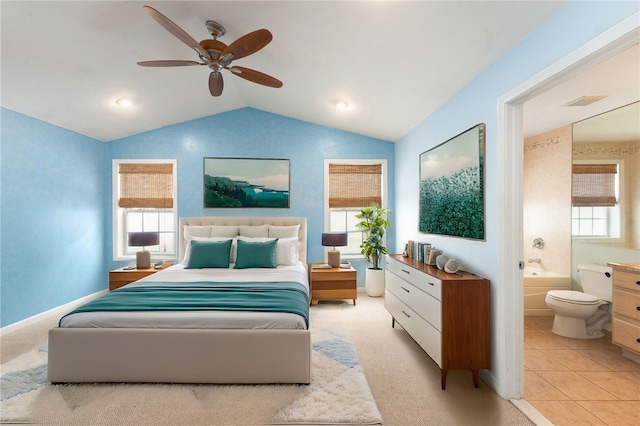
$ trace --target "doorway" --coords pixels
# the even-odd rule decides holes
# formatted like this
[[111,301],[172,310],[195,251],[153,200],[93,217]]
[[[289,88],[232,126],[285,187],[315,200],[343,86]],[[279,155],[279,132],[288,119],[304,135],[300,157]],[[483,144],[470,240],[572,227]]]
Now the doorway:
[[636,14],[604,33],[502,96],[498,101],[498,128],[497,138],[498,160],[498,193],[502,198],[498,215],[499,230],[498,245],[498,278],[502,283],[511,282],[515,285],[504,286],[503,312],[498,312],[498,319],[504,326],[505,345],[506,371],[511,372],[502,387],[500,394],[507,399],[521,399],[524,395],[524,334],[523,279],[519,264],[523,259],[523,203],[521,190],[523,179],[523,135],[521,127],[522,109],[524,102],[535,97],[557,84],[601,61],[610,57],[636,44],[640,33],[640,14]]

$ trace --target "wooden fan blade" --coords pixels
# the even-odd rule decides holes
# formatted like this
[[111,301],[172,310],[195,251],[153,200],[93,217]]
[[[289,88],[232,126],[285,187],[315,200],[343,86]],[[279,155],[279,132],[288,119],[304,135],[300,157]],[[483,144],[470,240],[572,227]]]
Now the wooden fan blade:
[[271,87],[278,88],[282,87],[283,83],[279,80],[275,78],[261,72],[247,68],[238,66],[234,66],[228,69],[234,74],[240,77],[255,83]]
[[232,59],[235,60],[249,55],[256,52],[266,46],[273,38],[272,34],[267,29],[260,29],[241,37],[232,43],[224,50],[223,55],[230,53],[233,55]]
[[168,18],[154,8],[145,5],[143,7],[144,11],[177,38],[191,48],[197,51],[202,56],[208,57],[208,53],[202,48],[196,40],[192,38],[189,34]]
[[153,61],[145,61],[137,62],[138,65],[148,67],[168,67],[183,66],[206,65],[195,61],[179,60],[155,60]]
[[212,96],[217,97],[221,95],[223,90],[223,78],[221,72],[211,72],[209,78],[209,89]]

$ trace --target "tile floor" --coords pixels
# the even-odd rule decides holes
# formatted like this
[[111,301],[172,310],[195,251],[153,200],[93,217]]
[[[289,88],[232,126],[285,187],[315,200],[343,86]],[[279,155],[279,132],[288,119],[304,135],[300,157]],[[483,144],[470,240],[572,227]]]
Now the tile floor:
[[571,339],[555,335],[551,331],[553,316],[525,316],[524,329],[525,399],[552,423],[557,426],[569,425],[640,425],[640,365],[622,356],[620,348],[612,344],[610,333],[605,332],[605,338],[594,340]]

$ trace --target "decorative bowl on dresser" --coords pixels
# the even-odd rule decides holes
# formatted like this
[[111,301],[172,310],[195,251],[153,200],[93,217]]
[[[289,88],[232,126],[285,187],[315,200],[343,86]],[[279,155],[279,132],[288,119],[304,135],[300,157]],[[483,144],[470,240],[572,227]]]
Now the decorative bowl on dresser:
[[461,271],[451,274],[413,259],[395,254],[386,256],[386,279],[385,306],[392,316],[392,328],[397,321],[405,330],[436,363],[441,368],[441,389],[446,390],[447,370],[471,370],[474,387],[479,387],[478,370],[490,368],[490,284],[489,280]]

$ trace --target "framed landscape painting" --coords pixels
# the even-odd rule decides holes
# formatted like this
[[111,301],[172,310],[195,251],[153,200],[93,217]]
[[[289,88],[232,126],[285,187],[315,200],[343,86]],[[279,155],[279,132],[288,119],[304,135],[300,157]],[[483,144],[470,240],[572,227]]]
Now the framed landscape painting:
[[429,150],[420,155],[419,231],[428,234],[435,234],[480,240],[485,240],[484,184],[485,123],[481,123]]
[[290,166],[288,159],[265,159],[212,157],[204,159],[204,181],[203,185],[204,203],[204,208],[289,208]]

